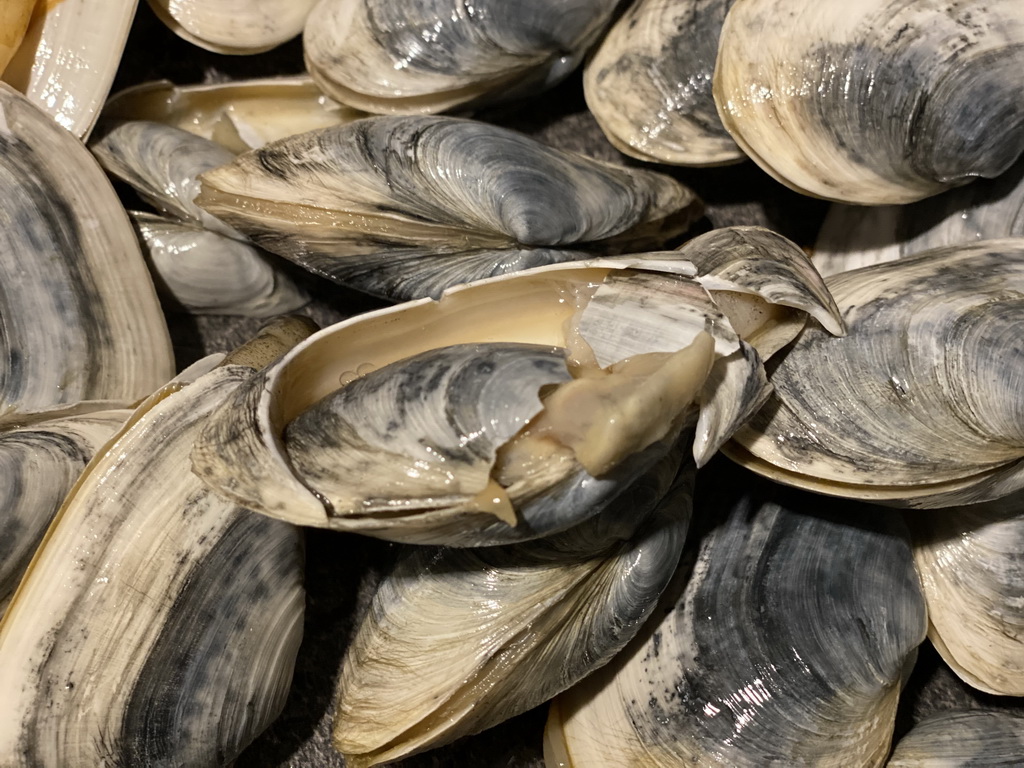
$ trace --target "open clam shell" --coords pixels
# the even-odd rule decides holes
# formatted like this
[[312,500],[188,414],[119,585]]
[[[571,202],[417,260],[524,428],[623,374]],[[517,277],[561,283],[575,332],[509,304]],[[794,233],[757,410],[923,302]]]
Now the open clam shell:
[[[451,289],[440,301],[420,300],[347,320],[310,338],[235,396],[207,429],[195,449],[196,470],[214,489],[249,507],[296,523],[352,530],[402,541],[467,546],[513,542],[566,528],[594,513],[644,467],[630,465],[658,459],[643,452],[662,450],[689,413],[712,410],[719,416],[698,424],[707,429],[695,443],[694,454],[702,461],[738,426],[736,415],[749,412],[745,397],[762,403],[768,388],[757,352],[738,335],[701,282],[685,277],[697,269],[676,255],[657,254],[546,267]],[[446,376],[423,376],[420,371],[436,369],[436,358],[414,358],[432,350],[482,342],[540,345],[569,351],[560,374],[552,367],[548,381],[558,382],[569,368],[575,393],[587,392],[586,378],[601,379],[613,389],[589,399],[541,400],[525,389],[516,418],[534,426],[569,416],[552,429],[554,444],[541,448],[527,441],[511,452],[510,467],[536,467],[504,481],[490,458],[472,457],[472,483],[447,482],[447,458],[475,438],[477,430],[460,431],[448,406],[433,412],[424,404],[435,397],[425,385],[445,382]],[[305,419],[306,442],[337,450],[359,449],[349,458],[316,459],[319,448],[300,460],[289,455],[289,429],[313,406],[325,412]],[[625,359],[659,354],[657,365],[638,379],[615,367]],[[578,496],[573,504],[549,505],[554,490]],[[420,383],[399,393],[394,382],[411,376]],[[433,464],[440,485],[420,488]],[[399,468],[407,464],[418,489],[414,494]],[[303,477],[297,464],[313,466],[315,477]],[[498,418],[484,410],[478,418],[485,425]],[[452,430],[440,443],[433,431]],[[600,457],[612,445],[618,451],[609,459]],[[506,490],[517,526],[503,500]],[[604,419],[619,426],[599,431]],[[344,424],[342,433],[327,428],[331,423]],[[557,454],[566,461],[537,460]],[[576,478],[568,489],[562,483],[570,475]],[[493,362],[481,369],[493,376]]]
[[269,317],[294,311],[310,302],[310,296],[281,268],[282,260],[245,242],[230,238],[215,232],[147,213],[129,212],[153,272],[157,290],[175,304],[195,314],[229,314],[256,317]]
[[5,198],[0,210],[0,308],[3,319],[0,356],[9,362],[0,370],[0,422],[18,419],[18,414],[85,400],[134,400],[146,396],[174,374],[173,357],[166,324],[131,225],[107,178],[81,143],[12,89],[0,83],[0,192]]
[[727,451],[740,462],[779,481],[826,493],[924,507],[976,502],[1001,496],[1021,487],[1024,426],[1020,411],[1022,315],[1021,293],[1024,289],[1024,239],[1005,239],[930,251],[907,259],[832,276],[826,280],[851,333],[837,339],[809,326],[772,372],[773,393],[766,406],[739,431]]
[[208,370],[222,355],[194,367],[147,399],[80,478],[55,519],[0,624],[0,681],[8,693],[0,733],[0,762],[10,766],[119,765],[219,766],[232,759],[278,714],[286,696],[301,635],[304,597],[302,585],[303,547],[299,530],[216,499],[191,473],[188,456],[197,430],[215,407],[253,371],[236,356],[228,365]]
[[195,45],[217,53],[240,55],[260,53],[271,49],[297,36],[302,30],[308,15],[317,0],[149,0],[149,5],[157,16],[176,34]]
[[691,574],[686,566],[637,640],[608,665],[553,701],[546,734],[546,763],[567,768],[597,765],[671,767],[682,765],[725,765],[754,768],[768,765],[881,766],[888,754],[902,674],[925,635],[926,611],[905,530],[897,519],[883,511],[789,491],[744,477],[735,468],[708,491],[698,477],[694,526],[708,528]]
[[826,216],[814,247],[813,262],[820,273],[825,276],[898,259],[905,256],[943,246],[973,243],[980,240],[1024,236],[1024,161],[1020,161],[1007,172],[994,180],[980,180],[909,205],[897,206],[851,206],[835,203]]
[[435,113],[484,97],[508,98],[512,94],[528,95],[569,75],[611,19],[618,0],[567,0],[554,4],[540,0],[477,0],[472,4],[442,0],[321,0],[308,17],[303,40],[307,68],[324,91],[340,102],[371,113]]
[[921,199],[978,177],[994,178],[1009,168],[1024,149],[1024,106],[1018,98],[1019,73],[1024,65],[1024,23],[1017,0],[997,0],[983,4],[892,0],[805,3],[801,0],[745,0],[732,6],[723,25],[713,91],[723,122],[742,149],[766,171],[797,191],[842,202],[865,204],[898,204]]
[[602,253],[646,250],[682,233],[699,214],[700,204],[690,190],[664,175],[614,166],[551,148],[514,131],[474,121],[444,117],[377,117],[293,137],[240,156],[232,163],[204,174],[198,205],[247,235],[260,245],[336,282],[397,300],[437,295],[448,286],[544,264],[582,258],[588,250]]
[[348,652],[339,682],[333,742],[351,768],[374,765],[441,745],[492,726],[548,699],[606,662],[628,642],[650,612],[675,569],[689,523],[693,466],[685,467],[670,489],[684,452],[676,449],[597,517],[573,529],[536,542],[478,549],[410,548],[382,582]]
[[92,129],[112,85],[135,13],[138,0],[39,0],[21,45],[6,68],[0,67],[4,81],[26,95],[31,102],[78,138],[85,138]]
[[1024,752],[1024,718],[1005,712],[976,710],[970,711],[944,712],[918,723],[898,744],[887,764],[888,768],[928,768],[941,765],[945,768],[967,768],[971,766],[1011,766],[1019,763]]
[[1024,493],[1019,492],[988,503],[906,515],[914,537],[915,556],[929,610],[929,637],[945,661],[964,680],[976,688],[999,695],[1024,695],[1024,519]]
[[144,83],[113,94],[104,107],[103,117],[112,120],[146,120],[164,123],[214,141],[237,154],[289,136],[352,121],[366,114],[332,101],[316,86],[309,75],[290,76],[192,85],[177,85],[166,80]]
[[49,418],[41,422],[0,433],[0,550],[0,615],[5,608],[54,515],[82,471],[95,454],[124,423],[132,412],[129,408],[110,409],[110,403],[91,404],[97,410],[88,412],[89,404],[83,404],[58,412],[48,414]]
[[612,144],[628,155],[647,161],[692,166],[710,166],[737,162],[746,158],[719,119],[712,93],[712,80],[722,22],[733,0],[637,0],[614,24],[584,69],[584,88],[588,106]]

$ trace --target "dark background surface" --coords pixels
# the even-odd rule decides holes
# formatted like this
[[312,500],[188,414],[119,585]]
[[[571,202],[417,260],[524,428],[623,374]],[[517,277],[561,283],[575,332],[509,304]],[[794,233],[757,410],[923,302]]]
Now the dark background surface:
[[[305,635],[290,696],[281,717],[234,764],[240,768],[289,766],[340,767],[345,761],[330,748],[329,735],[334,680],[360,608],[366,604],[376,582],[394,556],[394,546],[375,540],[325,531],[308,532],[307,613]],[[706,203],[706,216],[690,234],[733,224],[765,225],[810,248],[828,204],[795,194],[748,163],[724,168],[699,170],[658,168],[691,186]],[[249,57],[222,56],[199,49],[168,32],[142,1],[113,90],[161,77],[180,84],[302,72],[301,41],[295,40],[271,52]],[[585,108],[579,74],[530,102],[493,109],[476,117],[523,130],[550,144],[628,165],[642,165],[617,152],[605,139]],[[544,706],[477,736],[401,762],[405,768],[482,766],[540,767]],[[903,696],[897,724],[897,737],[921,718],[938,711],[971,707],[1010,707],[1024,712],[1020,700],[978,694],[959,681],[943,664],[927,642]],[[179,368],[212,351],[228,351],[251,336],[262,322],[238,317],[191,317],[167,307]],[[315,299],[304,312],[323,325],[381,305],[378,301],[315,278],[299,275]]]

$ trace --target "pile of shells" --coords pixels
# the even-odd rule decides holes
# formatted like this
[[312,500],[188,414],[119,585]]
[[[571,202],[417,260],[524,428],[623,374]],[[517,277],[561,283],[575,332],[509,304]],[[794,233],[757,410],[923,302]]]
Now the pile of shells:
[[884,766],[1023,762],[1024,539],[1024,113],[1019,102],[1024,20],[1018,0],[820,3],[803,0],[475,0],[149,0],[23,0],[0,10],[0,522],[0,713],[0,765],[508,766],[536,768],[786,764]]

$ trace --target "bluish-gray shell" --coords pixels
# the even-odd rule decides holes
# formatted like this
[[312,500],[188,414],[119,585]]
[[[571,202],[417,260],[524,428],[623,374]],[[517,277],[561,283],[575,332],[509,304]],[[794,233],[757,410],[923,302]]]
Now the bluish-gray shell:
[[976,768],[1002,766],[1010,767],[1020,765],[1024,749],[1024,718],[1008,712],[977,710],[940,713],[919,723],[897,744],[888,764],[888,768],[925,768],[940,765],[946,768]]

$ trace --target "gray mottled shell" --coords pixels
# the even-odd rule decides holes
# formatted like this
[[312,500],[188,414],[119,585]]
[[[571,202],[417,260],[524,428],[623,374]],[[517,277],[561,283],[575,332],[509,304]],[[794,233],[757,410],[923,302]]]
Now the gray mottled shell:
[[232,759],[281,711],[303,629],[302,540],[296,528],[225,503],[206,491],[190,471],[189,454],[196,431],[216,405],[252,371],[232,365],[209,373],[191,384],[173,383],[143,404],[103,458],[92,465],[65,504],[0,624],[0,678],[5,692],[5,716],[0,727],[0,762],[8,766],[81,765],[217,766]]
[[772,372],[773,395],[761,412],[738,432],[735,440],[747,453],[739,459],[781,481],[806,486],[825,493],[895,501],[916,506],[944,506],[952,502],[947,493],[957,491],[963,504],[994,497],[985,486],[995,479],[999,496],[1021,485],[1019,464],[1024,451],[1024,414],[1020,413],[1024,326],[1024,240],[1008,239],[935,250],[906,259],[833,276],[826,281],[851,333],[836,339],[809,327]]
[[888,763],[888,768],[992,768],[996,766],[1010,767],[1020,765],[1024,749],[1024,718],[1005,712],[974,710],[941,713],[918,723],[897,745]]
[[1024,235],[1024,160],[994,180],[980,180],[913,204],[901,206],[852,206],[834,204],[827,214],[815,244],[813,262],[821,274],[828,275],[898,259],[905,256],[943,246],[965,244],[982,240]]
[[609,165],[547,147],[516,132],[483,123],[444,117],[378,117],[290,138],[243,155],[228,166],[204,174],[199,205],[250,236],[260,245],[328,278],[373,293],[399,299],[435,296],[450,285],[548,263],[582,258],[585,251],[604,253],[655,247],[685,230],[699,212],[699,203],[689,190],[666,176]]
[[563,349],[530,345],[490,343],[444,346],[367,373],[305,411],[285,429],[284,440],[291,463],[307,485],[331,504],[332,515],[357,517],[377,513],[393,513],[399,509],[426,509],[446,507],[472,498],[486,486],[498,449],[520,431],[543,407],[539,395],[542,387],[570,380]]
[[866,204],[908,203],[980,177],[993,178],[1008,169],[1024,149],[1024,106],[1017,97],[1020,71],[1024,68],[1024,22],[1017,0],[994,0],[983,4],[945,0],[804,3],[799,0],[747,0],[732,7],[723,26],[714,84],[715,99],[724,123],[740,146],[766,171],[798,191],[842,202]]
[[[91,413],[52,414],[52,418],[41,423],[0,433],[0,575],[0,614],[7,603],[28,565],[51,520],[85,466],[129,416],[129,409],[103,410]],[[107,404],[96,404],[101,410]]]
[[188,85],[176,85],[166,80],[146,82],[114,94],[104,107],[103,118],[111,120],[149,120],[164,123],[214,141],[233,152],[244,152],[281,138],[357,119],[366,114],[338,104],[324,95],[308,75],[291,76]]
[[147,395],[174,375],[173,357],[166,325],[131,226],[119,200],[101,170],[79,141],[7,86],[0,83],[0,192],[5,200],[0,210],[0,312],[3,318],[0,345],[0,419],[82,400],[133,400]]
[[637,0],[613,26],[585,68],[584,87],[587,103],[608,139],[620,150],[642,160],[691,166],[718,165],[740,161],[745,158],[719,119],[712,94],[712,80],[721,26],[732,0]]
[[323,90],[339,101],[370,112],[438,112],[485,95],[507,98],[509,89],[522,88],[524,79],[536,91],[569,75],[610,20],[617,0],[560,0],[557,4],[538,0],[477,0],[471,4],[448,0],[321,0],[308,18],[304,36],[304,50],[307,67]]
[[105,170],[130,185],[142,197],[162,213],[229,236],[240,237],[236,232],[196,205],[194,201],[200,190],[198,178],[203,172],[231,162],[236,155],[214,142],[166,124],[143,120],[134,120],[117,124],[93,137],[89,147]]
[[915,559],[922,581],[929,610],[929,637],[951,668],[971,686],[1000,695],[1024,695],[1024,493],[1019,492],[989,503],[909,514],[907,519],[914,537]]
[[645,632],[612,663],[555,701],[548,725],[548,764],[574,768],[593,765],[639,765],[662,768],[694,764],[760,768],[767,765],[881,766],[888,754],[902,672],[925,635],[926,612],[905,531],[889,513],[755,483],[734,469],[712,488],[698,484],[695,514],[709,528],[688,581],[683,568],[676,589],[670,587]]
[[346,657],[339,682],[334,742],[353,768],[387,761],[440,745],[491,726],[541,703],[606,662],[630,640],[652,609],[677,565],[690,516],[692,467],[684,468],[670,489],[684,451],[676,450],[599,516],[571,530],[543,540],[504,547],[469,550],[422,548],[409,549],[382,583]]
[[307,16],[317,0],[149,0],[150,8],[171,30],[187,41],[210,51],[227,54],[254,54],[269,50],[299,35]]
[[147,213],[129,212],[148,260],[158,292],[166,299],[195,314],[219,314],[267,317],[291,312],[307,304],[311,298],[281,267],[281,259],[248,243],[205,229]]

